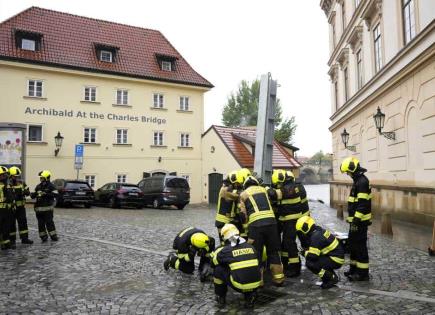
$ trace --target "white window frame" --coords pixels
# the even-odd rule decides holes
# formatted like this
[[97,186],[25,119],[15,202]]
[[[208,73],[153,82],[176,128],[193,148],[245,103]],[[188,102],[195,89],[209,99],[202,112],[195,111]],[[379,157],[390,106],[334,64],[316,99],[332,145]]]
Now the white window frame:
[[[44,82],[43,80],[33,79],[28,79],[27,84],[27,96],[32,97],[38,98],[42,98],[44,94]],[[40,83],[41,87],[40,95],[38,95],[37,91],[38,83]],[[33,85],[33,94],[31,93],[30,86]]]
[[33,39],[26,38],[22,38],[20,48],[23,50],[32,51],[36,51],[37,41]]
[[156,146],[164,146],[164,132],[162,131],[154,131],[153,134],[153,145]]
[[[404,44],[406,45],[414,39],[416,35],[416,23],[415,4],[414,0],[400,0],[401,1],[402,21],[402,30],[404,38]],[[406,19],[409,18],[409,20]],[[406,28],[409,27],[409,29]]]
[[127,183],[127,174],[125,173],[117,173],[116,176],[116,182],[119,183]]
[[[97,187],[97,183],[96,178],[98,177],[94,174],[85,174],[84,176],[84,180],[88,183],[91,188],[94,189]],[[92,186],[92,182],[93,180],[93,184]]]
[[[97,143],[97,139],[98,134],[97,134],[98,132],[96,127],[83,127],[83,143],[89,144],[93,144]],[[86,143],[85,139],[86,129],[89,129],[89,137],[88,137],[90,141],[88,141]],[[91,134],[91,130],[95,130],[94,141],[91,141],[92,139]]]
[[[129,103],[129,90],[125,89],[117,89],[115,95],[116,101],[116,105],[128,105]],[[120,98],[119,96],[120,94]]]
[[[383,66],[383,62],[382,57],[383,59],[382,44],[382,37],[381,26],[381,22],[379,21],[373,28],[372,32],[373,40],[374,63],[374,67],[375,73],[377,73],[381,70]],[[375,31],[377,30],[378,32]]]
[[[105,62],[107,62],[112,63],[113,61],[113,53],[111,51],[105,50],[100,50],[100,61]],[[104,54],[108,54],[108,56],[110,56],[109,60],[104,59],[103,56]]]
[[[85,86],[83,92],[83,100],[87,102],[97,102],[97,87],[95,86]],[[95,92],[94,100],[92,100],[92,90],[96,91]],[[86,90],[89,89],[88,98],[87,100],[86,96]]]
[[153,107],[156,108],[164,108],[165,98],[163,93],[153,93]]
[[[31,123],[27,124],[27,142],[37,143],[45,141],[44,140],[44,128],[43,124],[42,124]],[[41,129],[41,139],[39,140],[30,140],[30,128],[31,126],[38,127],[42,128]]]
[[344,101],[347,102],[349,98],[350,91],[349,90],[349,71],[348,66],[347,66],[343,68],[343,75],[344,93]]
[[190,134],[185,132],[181,133],[180,134],[180,147],[190,147]]
[[163,60],[161,62],[161,69],[164,71],[170,71],[168,72],[172,71],[172,62]]
[[184,111],[189,111],[190,109],[190,97],[188,96],[180,96],[179,101],[179,110]]
[[126,128],[117,128],[115,132],[115,143],[118,144],[128,144],[128,129]]
[[357,90],[360,90],[364,84],[363,66],[363,61],[362,48],[359,48],[356,52],[355,56],[356,64],[356,71],[357,79],[356,77],[357,86]]

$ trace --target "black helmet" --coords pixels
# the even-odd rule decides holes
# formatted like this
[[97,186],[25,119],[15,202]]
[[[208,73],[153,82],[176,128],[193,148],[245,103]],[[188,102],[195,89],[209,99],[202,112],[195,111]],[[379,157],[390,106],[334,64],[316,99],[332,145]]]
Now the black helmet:
[[243,188],[246,189],[251,186],[257,186],[259,185],[259,181],[254,177],[252,176],[248,176],[244,182],[243,184]]

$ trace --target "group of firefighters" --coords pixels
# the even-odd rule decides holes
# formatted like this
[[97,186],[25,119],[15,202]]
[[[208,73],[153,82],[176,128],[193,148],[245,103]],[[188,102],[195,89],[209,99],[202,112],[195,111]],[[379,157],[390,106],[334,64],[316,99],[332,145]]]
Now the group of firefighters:
[[[212,272],[217,304],[221,306],[225,305],[228,286],[244,294],[245,307],[252,308],[255,302],[257,289],[264,285],[263,275],[266,268],[270,269],[273,284],[277,286],[283,285],[285,277],[298,277],[301,272],[301,256],[305,258],[305,267],[321,278],[321,288],[328,289],[338,283],[339,278],[334,270],[343,267],[345,251],[342,244],[333,233],[317,225],[310,215],[307,196],[304,186],[296,181],[293,172],[275,168],[271,176],[272,187],[265,186],[246,168],[228,174],[220,188],[215,225],[220,239],[220,246],[215,250],[215,240],[200,229],[193,227],[186,228],[177,235],[173,244],[173,251],[163,263],[165,270],[172,268],[191,275],[195,270],[194,256],[200,256],[199,272],[201,281],[205,281]],[[349,157],[342,161],[340,169],[354,180],[348,201],[348,221],[350,225],[347,243],[350,251],[350,268],[343,274],[351,281],[369,281],[369,265],[367,245],[367,228],[371,223],[371,191],[368,179],[364,174],[367,170],[362,168],[357,158]]]
[[47,170],[39,172],[40,182],[36,187],[34,192],[31,193],[28,187],[21,177],[21,170],[17,167],[13,166],[9,168],[0,165],[0,244],[2,250],[15,249],[17,236],[17,224],[18,226],[18,233],[22,244],[33,244],[33,240],[29,239],[29,234],[26,215],[25,200],[27,195],[36,200],[34,209],[38,223],[39,236],[42,242],[46,242],[49,236],[52,241],[58,241],[58,238],[53,220],[53,210],[56,191],[55,187],[50,181],[51,173]]

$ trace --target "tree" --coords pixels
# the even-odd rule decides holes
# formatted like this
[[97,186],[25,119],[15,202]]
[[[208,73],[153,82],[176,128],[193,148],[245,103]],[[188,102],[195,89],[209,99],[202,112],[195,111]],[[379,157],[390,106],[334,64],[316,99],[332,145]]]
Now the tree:
[[322,150],[321,150],[317,152],[307,161],[307,164],[316,165],[320,166],[323,165],[328,165],[332,163],[332,158],[330,154],[324,154]]
[[[222,117],[222,123],[226,126],[230,127],[253,126],[257,126],[259,97],[260,84],[260,80],[256,79],[250,84],[247,80],[242,80],[236,93],[231,93],[223,110]],[[291,143],[296,130],[295,117],[293,116],[289,119],[282,120],[282,109],[279,98],[277,99],[275,113],[275,138],[276,140],[290,144]]]

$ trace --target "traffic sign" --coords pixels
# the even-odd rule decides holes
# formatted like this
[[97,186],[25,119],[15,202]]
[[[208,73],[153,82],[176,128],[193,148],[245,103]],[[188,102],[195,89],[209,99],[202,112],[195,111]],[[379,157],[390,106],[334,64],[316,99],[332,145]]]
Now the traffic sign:
[[74,167],[77,171],[78,170],[83,168],[83,160],[84,148],[83,144],[79,144],[75,145],[75,152]]
[[83,144],[78,144],[76,145],[75,146],[75,157],[83,157],[83,154],[84,148]]

